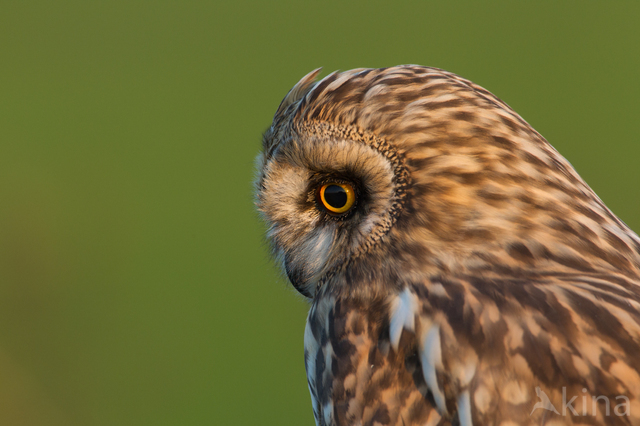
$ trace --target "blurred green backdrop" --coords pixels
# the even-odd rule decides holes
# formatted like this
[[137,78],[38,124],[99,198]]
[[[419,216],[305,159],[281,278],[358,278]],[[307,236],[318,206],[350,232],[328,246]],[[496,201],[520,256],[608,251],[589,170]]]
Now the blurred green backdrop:
[[606,203],[636,231],[640,230],[640,78],[640,2],[406,2],[239,2],[113,1],[5,1],[0,4],[0,425],[271,425],[313,423],[302,358],[302,337],[307,306],[270,264],[262,239],[262,226],[252,208],[253,160],[259,149],[261,135],[286,91],[310,70],[322,65],[325,71],[413,63],[442,67],[481,84],[510,104],[568,158]]

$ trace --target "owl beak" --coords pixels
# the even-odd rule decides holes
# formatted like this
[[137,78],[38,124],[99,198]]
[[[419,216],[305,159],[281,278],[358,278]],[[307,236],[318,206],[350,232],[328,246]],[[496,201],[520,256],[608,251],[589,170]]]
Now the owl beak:
[[301,268],[297,268],[289,262],[285,260],[285,271],[289,280],[295,289],[300,293],[306,297],[311,298],[315,295],[312,292],[316,286],[309,282]]

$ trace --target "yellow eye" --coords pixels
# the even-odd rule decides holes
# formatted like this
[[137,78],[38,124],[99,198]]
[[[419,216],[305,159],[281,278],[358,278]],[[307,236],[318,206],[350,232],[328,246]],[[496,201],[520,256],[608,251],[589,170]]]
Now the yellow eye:
[[336,183],[330,183],[322,186],[319,191],[318,195],[320,203],[331,213],[338,214],[347,212],[353,205],[355,201],[355,192],[352,186],[348,184]]

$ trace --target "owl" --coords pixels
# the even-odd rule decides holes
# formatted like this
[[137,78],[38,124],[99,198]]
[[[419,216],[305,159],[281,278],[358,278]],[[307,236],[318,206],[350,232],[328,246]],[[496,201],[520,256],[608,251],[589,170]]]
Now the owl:
[[272,253],[295,289],[311,302],[304,335],[304,360],[316,425],[556,425],[561,424],[640,425],[640,238],[605,206],[565,158],[505,103],[480,86],[451,73],[434,68],[411,65],[333,73],[317,82],[318,69],[305,76],[287,93],[263,139],[255,187],[257,208],[265,220]]

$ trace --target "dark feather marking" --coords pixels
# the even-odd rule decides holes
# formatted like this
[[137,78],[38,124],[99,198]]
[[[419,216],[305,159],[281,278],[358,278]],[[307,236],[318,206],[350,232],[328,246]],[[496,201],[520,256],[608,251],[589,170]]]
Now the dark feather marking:
[[320,82],[314,88],[305,98],[307,104],[311,105],[323,96],[327,96],[326,88],[338,78],[338,74],[334,73],[326,77]]
[[516,199],[535,208],[541,208],[540,204],[530,196],[525,193],[522,193],[517,195]]
[[423,199],[425,195],[431,194],[433,195],[442,193],[446,189],[443,185],[439,185],[435,183],[424,183],[422,184],[416,184],[411,187],[411,191],[413,192],[416,199]]
[[604,230],[605,236],[608,242],[616,249],[621,252],[628,253],[630,252],[630,248],[628,244],[623,240],[612,232],[605,228]]
[[483,349],[479,354],[483,356],[487,360],[497,359],[503,363],[508,353],[508,351],[505,345],[505,336],[510,332],[504,316],[501,316],[496,323],[492,324],[485,329],[485,335],[486,337]]
[[424,134],[427,139],[417,143],[415,147],[428,147],[432,148],[436,147],[445,149],[444,147],[446,144],[440,138],[434,137],[446,134],[450,128],[446,123],[436,122],[427,122],[425,123],[412,123],[402,128],[403,132],[420,133]]
[[443,178],[447,179],[467,185],[476,185],[481,183],[486,179],[486,175],[482,172],[474,173],[461,173],[455,169],[453,170],[445,170],[437,174],[437,176]]
[[[428,417],[430,410],[431,412],[429,405],[425,404],[425,402],[421,400],[415,400],[409,408],[408,412],[408,416],[405,420],[408,422],[407,425],[417,424],[421,424],[425,423]],[[435,401],[430,391],[427,396],[427,399],[432,407],[436,406]]]
[[567,337],[575,335],[578,331],[577,327],[572,320],[570,312],[562,305],[559,302],[553,292],[543,290],[538,283],[532,282],[524,285],[515,285],[511,287],[511,292],[517,301],[523,306],[532,308],[535,312],[539,312],[545,318],[545,324],[540,324],[542,328],[551,333],[557,333]]
[[[562,182],[556,178],[547,176],[543,181],[544,185],[557,190],[571,196],[572,198],[588,202],[592,202],[590,196],[579,190],[573,186],[569,186]],[[544,172],[544,168],[539,171]]]
[[593,267],[587,260],[580,258],[565,256],[557,255],[552,253],[545,247],[543,253],[544,258],[549,260],[576,270],[590,273],[596,271]]
[[[620,270],[629,270],[631,266],[630,261],[617,253],[613,253],[604,249],[597,245],[582,231],[582,227],[576,225],[581,228],[580,230],[573,227],[573,223],[561,218],[557,218],[548,225],[552,228],[567,234],[571,234],[577,237],[577,244],[571,242],[571,240],[567,240],[567,244],[571,246],[580,252],[586,252],[615,266]],[[629,249],[624,242],[618,239],[619,242],[623,244],[625,248]]]
[[428,248],[421,244],[405,240],[399,240],[397,243],[389,247],[389,255],[401,262],[406,263],[410,265],[420,261],[420,260],[431,254]]
[[471,112],[465,111],[457,111],[451,115],[451,119],[457,120],[471,122],[475,121],[477,118],[475,114]]
[[511,150],[515,148],[515,143],[511,140],[510,139],[499,136],[490,136],[492,137],[487,139],[489,140],[493,140],[495,142],[496,146],[498,146],[502,148]]
[[[430,300],[430,294],[427,286],[424,282],[414,283],[408,284],[408,288],[412,289],[412,292],[416,294],[421,301],[423,301],[423,304],[428,306],[429,305],[428,301]],[[432,283],[436,281],[430,280]]]
[[480,188],[476,193],[477,196],[482,199],[486,202],[491,205],[500,205],[500,203],[510,200],[509,197],[504,194],[492,191],[486,188]]
[[379,84],[390,87],[397,86],[404,86],[412,84],[420,84],[424,82],[425,78],[421,76],[415,77],[398,77],[384,78]]
[[434,308],[443,312],[447,317],[449,323],[456,332],[457,336],[464,336],[474,349],[479,351],[485,341],[484,333],[478,322],[472,309],[467,306],[465,300],[465,288],[458,282],[441,278],[437,282],[441,283],[449,297],[432,297],[431,301]]
[[578,227],[582,236],[590,240],[596,240],[599,238],[598,236],[592,229],[585,225],[579,222],[575,222],[575,226]]
[[499,115],[499,118],[505,126],[506,125],[512,132],[516,133],[520,130],[527,129],[528,126],[523,126],[523,124],[519,123],[517,123],[509,118],[506,117],[502,115]]
[[450,85],[446,83],[444,84],[435,84],[422,88],[418,93],[419,97],[424,98],[431,97],[438,93],[443,92],[448,92],[450,89]]
[[315,373],[316,396],[320,404],[324,406],[329,400],[331,383],[325,383],[324,377],[324,373],[326,365],[325,362],[325,357],[322,348],[319,348],[316,354]]
[[[407,166],[413,169],[425,169],[429,167],[437,157],[425,157],[421,158],[411,158],[407,160]],[[417,186],[415,185],[412,187],[414,188]]]
[[451,100],[436,102],[429,103],[423,106],[427,110],[432,111],[445,108],[455,108],[464,105],[464,101],[461,99],[451,99]]
[[525,263],[530,264],[534,261],[534,257],[530,250],[523,243],[519,242],[515,242],[507,245],[507,253],[513,258],[517,260]]
[[313,336],[315,341],[320,341],[320,337],[322,333],[323,326],[319,318],[316,310],[312,308],[311,314],[309,317],[308,322]]
[[[342,338],[334,338],[335,339],[331,339],[334,356],[338,359],[344,359],[346,360],[357,351],[356,347],[348,339]],[[348,363],[344,363],[334,362],[332,365],[334,374],[337,375],[343,376],[351,372],[353,366]],[[340,368],[341,366],[345,367],[349,367],[349,369]],[[332,324],[333,322],[329,323]]]
[[546,385],[555,387],[562,378],[562,373],[560,368],[556,361],[551,349],[548,341],[541,341],[541,338],[533,335],[529,329],[525,327],[523,331],[523,348],[516,350],[527,362],[532,372],[540,381]]
[[556,353],[555,357],[564,378],[565,379],[570,382],[581,382],[584,380],[583,376],[577,369],[573,360],[573,356],[581,357],[574,348],[565,348],[560,349],[559,353]]
[[487,240],[492,238],[494,236],[490,230],[477,227],[472,228],[466,228],[459,231],[462,238],[469,241],[476,240]]
[[596,222],[596,223],[601,225],[605,223],[606,219],[599,214],[597,212],[581,203],[576,202],[572,202],[570,207],[580,213]]
[[[362,99],[364,95],[363,90],[353,90],[354,86],[358,87],[358,81],[356,79],[346,82],[345,82],[338,87],[331,90],[332,91],[324,96],[330,96],[334,99],[338,99],[342,104],[347,105],[351,105],[359,103]],[[330,101],[326,102],[329,103]]]
[[583,274],[577,274],[572,271],[541,271],[537,273],[542,277],[551,277],[559,279],[562,282],[570,283],[574,281],[582,282],[580,280],[591,278],[618,285],[625,289],[632,291],[638,298],[640,301],[640,287],[623,276],[608,273],[596,272],[585,275]]
[[548,164],[541,159],[530,153],[525,151],[519,151],[521,158],[527,162],[535,166],[536,166],[539,171],[543,171],[549,167]]
[[507,308],[508,302],[506,296],[506,290],[503,282],[498,280],[478,277],[469,277],[469,282],[475,289],[495,303],[498,308],[506,313],[508,311],[503,311]]
[[450,135],[447,140],[446,144],[451,151],[454,152],[461,148],[473,146],[477,144],[477,140],[474,137]]
[[437,74],[428,74],[427,77],[427,81],[432,81],[447,80],[446,86],[450,86],[451,84],[451,77],[447,75]]
[[400,92],[395,95],[395,100],[404,104],[407,104],[412,102],[419,98],[420,98],[420,93],[413,91],[406,91],[404,92]]
[[600,364],[603,370],[608,371],[611,365],[612,364],[617,361],[617,358],[604,349],[603,348],[600,357]]
[[373,425],[377,423],[383,425],[385,425],[390,424],[391,420],[388,410],[387,406],[383,404],[377,410],[371,420],[371,425]]
[[[572,279],[577,283],[581,283],[586,284],[592,287],[589,291],[597,297],[623,309],[628,312],[638,315],[639,313],[636,308],[629,304],[628,299],[633,297],[633,293],[617,286],[609,285],[603,285],[602,282],[594,281],[585,277],[576,277]],[[638,322],[640,323],[640,317]]]
[[[513,166],[517,167],[517,162],[520,161],[518,157],[513,152],[505,150],[503,150],[498,154],[500,159],[500,162],[505,165]],[[488,168],[490,166],[487,166],[487,170]]]
[[349,323],[349,327],[352,333],[357,336],[358,335],[362,334],[365,330],[365,323],[364,318],[360,315],[353,315],[350,322]]
[[[615,316],[603,305],[597,304],[586,298],[574,292],[566,292],[567,295],[577,313],[590,322],[598,331],[603,339],[619,347],[627,354],[640,354],[640,345],[626,330]],[[636,357],[630,357],[627,361],[631,367],[640,373],[640,358]]]

